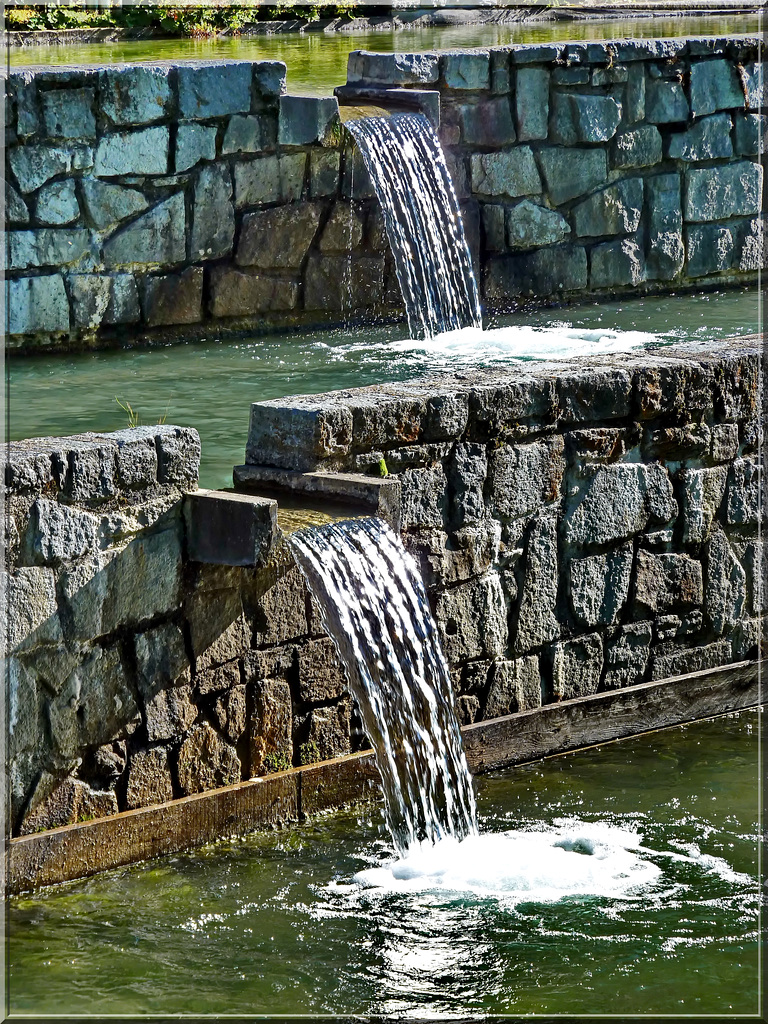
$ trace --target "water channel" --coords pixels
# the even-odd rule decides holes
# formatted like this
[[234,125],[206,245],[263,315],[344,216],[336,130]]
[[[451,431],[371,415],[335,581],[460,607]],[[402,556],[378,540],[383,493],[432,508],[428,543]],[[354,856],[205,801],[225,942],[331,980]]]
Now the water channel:
[[[759,715],[750,711],[613,743],[476,779],[481,832],[511,832],[518,849],[515,863],[476,863],[468,870],[396,879],[384,866],[394,855],[379,804],[341,812],[275,833],[262,834],[15,898],[9,904],[8,978],[11,1014],[195,1014],[390,1014],[405,1018],[489,1013],[731,1016],[758,1013],[759,949]],[[561,856],[584,865],[554,893],[535,888],[542,869],[535,838],[554,834],[572,849]],[[635,875],[632,884],[610,885],[624,869]]]

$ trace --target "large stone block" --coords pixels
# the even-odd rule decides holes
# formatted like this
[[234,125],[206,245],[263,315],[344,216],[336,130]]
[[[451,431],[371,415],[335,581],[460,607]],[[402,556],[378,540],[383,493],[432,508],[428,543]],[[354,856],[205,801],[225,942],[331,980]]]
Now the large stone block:
[[169,128],[164,126],[157,126],[130,132],[123,132],[105,135],[100,140],[96,148],[94,163],[94,174],[99,177],[159,175],[167,174],[169,167]]
[[652,680],[670,678],[685,674],[703,671],[727,664],[733,660],[731,640],[723,639],[705,646],[667,651],[663,648],[659,651],[653,653],[650,676]]
[[112,791],[94,791],[86,782],[70,776],[54,788],[50,795],[35,806],[33,810],[25,814],[23,822],[19,831],[22,836],[117,813],[118,807],[116,794]]
[[313,199],[322,197],[335,196],[338,190],[340,178],[340,167],[341,155],[338,150],[319,150],[315,147],[310,153],[310,194]]
[[228,741],[233,744],[237,744],[245,732],[248,723],[246,685],[237,685],[218,697],[214,705],[214,715],[219,729]]
[[700,543],[707,540],[724,495],[728,470],[725,465],[707,469],[686,468],[681,472],[682,494],[681,509],[683,524],[682,543]]
[[722,110],[745,107],[744,90],[736,67],[728,61],[719,59],[692,63],[690,71],[690,93],[692,114],[696,117]]
[[682,84],[664,79],[649,79],[646,86],[645,115],[647,120],[652,123],[659,124],[686,122],[690,114],[690,109]]
[[75,323],[81,328],[94,329],[103,324],[136,323],[140,318],[140,312],[138,292],[134,276],[130,274],[99,275],[95,274],[70,274],[67,280]]
[[623,168],[646,167],[660,162],[662,158],[662,139],[661,134],[655,125],[643,125],[614,136],[611,151],[611,163],[614,168]]
[[588,278],[586,250],[580,246],[559,246],[555,248],[544,248],[519,256],[489,260],[484,284],[486,298],[504,301],[519,295],[544,297],[586,288]]
[[263,115],[235,115],[229,120],[222,144],[222,155],[227,155],[235,153],[257,153],[269,148],[274,148],[275,140],[274,119]]
[[643,204],[643,178],[628,178],[595,193],[574,207],[572,214],[575,233],[580,236],[593,236],[627,234],[635,232],[639,226]]
[[606,151],[603,147],[583,148],[550,147],[540,151],[539,156],[548,194],[554,204],[559,205],[578,196],[583,195],[606,180],[608,172]]
[[201,451],[200,439],[197,431],[192,428],[177,427],[170,425],[159,425],[154,428],[158,457],[158,483],[165,485],[171,485],[183,489],[195,489],[197,484]]
[[145,700],[151,700],[155,693],[189,679],[190,663],[182,630],[174,623],[168,622],[136,635],[134,639],[134,649],[137,678],[140,692]]
[[235,165],[235,202],[238,209],[260,204],[297,201],[301,197],[304,181],[307,159],[305,153],[277,156],[266,156]]
[[160,276],[149,276],[144,279],[144,300],[145,320],[148,326],[180,325],[199,322],[202,318],[203,267],[190,267],[180,273]]
[[264,60],[254,65],[254,83],[263,98],[272,99],[285,93],[286,89],[287,68],[285,63],[280,61],[272,61]]
[[37,196],[36,209],[36,217],[39,223],[49,225],[65,225],[77,220],[80,214],[80,210],[76,194],[74,180],[69,179],[50,184],[42,189]]
[[[175,168],[176,174],[190,169],[201,161],[213,161],[216,156],[216,140],[217,130],[215,126],[182,123],[177,126],[175,149]],[[226,148],[226,135],[224,153],[229,152]]]
[[558,581],[558,554],[557,521],[551,517],[543,517],[534,520],[528,538],[523,589],[514,639],[514,650],[518,653],[524,653],[557,638],[561,630],[556,612]]
[[571,233],[570,226],[563,216],[556,211],[524,199],[523,201],[515,206],[507,208],[505,212],[506,242],[510,248],[530,248],[553,244],[561,241]]
[[198,172],[194,192],[194,207],[190,240],[190,255],[192,260],[215,259],[228,255],[232,250],[234,242],[235,220],[232,202],[232,181],[228,166],[211,164],[204,167]]
[[[304,578],[298,568],[293,568],[278,579],[260,598],[255,624],[254,642],[259,645],[278,644],[290,641],[319,632],[320,628],[312,629],[308,616],[307,605],[307,590]],[[283,662],[282,652],[278,660]]]
[[60,274],[27,278],[18,278],[7,281],[7,292],[8,314],[7,329],[9,335],[32,334],[39,332],[52,333],[68,331],[70,326],[70,309],[63,278]]
[[43,228],[36,230],[23,230],[8,232],[7,237],[8,269],[15,270],[52,266],[59,267],[77,263],[91,252],[91,237],[88,231],[77,228]]
[[248,317],[255,314],[273,311],[288,311],[297,307],[298,299],[298,282],[269,277],[256,273],[251,273],[220,266],[213,269],[211,277],[211,311],[214,317]]
[[515,142],[516,135],[513,123],[509,98],[505,97],[487,100],[474,104],[463,105],[459,109],[462,139],[465,145],[498,148]]
[[311,749],[317,752],[317,759],[321,761],[339,757],[350,752],[350,706],[348,700],[329,707],[312,707],[309,716],[309,728],[307,742]]
[[102,230],[107,229],[123,220],[145,211],[149,205],[143,194],[138,190],[111,183],[107,183],[91,178],[84,178],[81,183],[86,212],[94,227]]
[[761,508],[765,508],[761,484],[761,468],[759,463],[752,459],[736,459],[730,470],[726,507],[726,520],[729,525],[744,526],[756,526],[760,521]]
[[623,628],[610,638],[606,639],[605,650],[605,673],[603,683],[604,689],[609,690],[635,685],[643,681],[650,656],[650,646],[653,632],[652,623],[648,621],[633,623]]
[[594,633],[583,636],[571,641],[555,644],[552,651],[552,667],[553,693],[555,700],[566,700],[595,694],[599,686],[603,665],[603,644],[600,634]]
[[705,276],[731,269],[734,257],[734,237],[727,227],[716,224],[706,224],[704,225],[687,228],[685,233],[687,257],[687,275],[692,278]]
[[384,258],[377,256],[349,257],[345,255],[311,255],[308,262],[305,277],[304,307],[309,310],[324,309],[332,310],[357,309],[361,307],[376,305],[382,301],[384,289]]
[[728,628],[739,621],[744,610],[746,595],[746,576],[744,570],[731,547],[723,530],[718,527],[713,531],[705,549],[706,583],[704,597],[704,608],[716,634],[721,634]]
[[252,66],[250,62],[217,61],[208,63],[182,63],[177,70],[180,117],[200,120],[251,111]]
[[296,649],[298,668],[299,699],[309,704],[323,704],[347,695],[348,689],[346,677],[334,645],[330,637],[299,644]]
[[192,685],[177,686],[160,690],[145,702],[145,722],[149,743],[165,740],[174,740],[186,733],[197,717],[198,710],[192,699]]
[[498,661],[494,664],[491,679],[481,719],[486,720],[522,711],[531,710],[541,706],[541,680],[538,659],[535,655],[513,660]]
[[73,168],[73,154],[69,148],[53,146],[34,146],[27,145],[11,147],[8,155],[10,166],[22,193],[33,192],[57,175],[70,172]]
[[441,463],[433,467],[421,469],[408,469],[401,476],[401,528],[443,527],[448,510],[447,479]]
[[110,237],[103,247],[104,262],[108,266],[157,265],[180,263],[186,258],[186,211],[183,193],[176,193],[153,207]]
[[448,516],[450,521],[457,529],[469,524],[475,524],[487,518],[484,496],[484,487],[487,471],[487,459],[485,446],[471,443],[458,443],[454,447],[448,466],[449,501]]
[[501,531],[499,524],[491,520],[454,532],[450,536],[441,530],[425,531],[404,535],[403,543],[419,564],[423,580],[428,588],[443,587],[454,583],[467,581],[473,577],[484,575],[498,559]]
[[380,83],[397,86],[436,83],[439,77],[439,56],[434,53],[373,53],[360,50],[350,52],[348,60],[347,80],[349,84],[363,83]]
[[590,286],[594,289],[636,286],[646,279],[645,259],[641,246],[632,239],[622,239],[597,245],[592,249],[590,257]]
[[96,133],[96,124],[93,112],[94,90],[89,88],[66,89],[47,91],[42,94],[42,103],[43,117],[46,133],[50,138],[77,139],[93,139]]
[[768,266],[768,249],[765,244],[765,216],[758,218],[753,218],[746,222],[735,225],[735,240],[734,267],[738,266],[739,271],[755,271]]
[[646,265],[648,278],[660,278],[666,280],[673,278],[682,270],[685,259],[682,231],[682,221],[680,177],[676,174],[663,174],[645,179],[645,197],[646,215],[649,225],[649,238]]
[[571,605],[576,619],[587,626],[610,625],[615,623],[627,599],[633,559],[632,544],[625,544],[606,553],[571,561],[569,583]]
[[49,568],[23,567],[8,575],[6,583],[6,619],[7,627],[5,637],[8,652],[20,649],[31,649],[42,644],[59,642],[62,637],[57,611],[56,588],[53,570]]
[[180,788],[184,794],[192,794],[236,784],[241,781],[241,765],[234,747],[225,741],[208,723],[195,725],[179,749],[177,771]]
[[546,139],[548,132],[549,104],[549,72],[546,68],[536,67],[520,67],[516,73],[516,90],[515,97],[518,137],[520,141]]
[[138,751],[132,755],[129,766],[126,796],[126,808],[130,809],[163,803],[173,799],[173,787],[168,752],[166,747],[156,747]]
[[457,90],[477,90],[487,91],[490,87],[490,55],[488,50],[474,50],[467,50],[445,51],[441,53],[440,60],[443,82],[448,89]]
[[721,220],[736,216],[750,216],[759,213],[761,204],[763,173],[762,165],[746,160],[712,167],[688,169],[685,176],[684,205],[684,214],[686,221],[697,222]]
[[441,644],[449,664],[456,664],[467,659],[485,657],[492,659],[503,656],[506,651],[508,634],[506,602],[498,574],[491,572],[485,576],[453,588],[438,595],[435,610],[435,616],[440,632]]
[[5,215],[7,224],[27,224],[29,221],[29,210],[23,199],[10,183],[6,181],[5,192]]
[[221,491],[198,490],[186,496],[184,508],[188,560],[210,564],[241,566],[252,568],[264,565],[274,546],[277,536],[277,504],[274,500],[247,494],[230,493]]
[[612,96],[594,95],[582,95],[570,92],[564,93],[556,91],[553,96],[550,117],[550,137],[554,142],[568,146],[580,143],[591,143],[604,142],[612,138],[615,134],[621,118],[621,106]]
[[293,717],[291,691],[288,683],[282,679],[270,678],[256,681],[252,684],[253,702],[253,714],[251,718],[249,740],[251,775],[264,774],[267,769],[266,761],[270,756],[287,760],[291,765],[293,752],[292,735]]
[[508,518],[524,518],[539,510],[545,505],[559,500],[565,467],[563,438],[558,436],[551,439],[519,445],[505,445],[490,452],[487,492],[488,508],[493,516]]
[[633,592],[634,605],[638,616],[663,613],[676,609],[693,607],[701,604],[704,598],[702,568],[701,563],[684,554],[666,553],[657,554],[640,549],[637,554],[636,571]]
[[362,216],[352,203],[335,202],[323,229],[319,243],[320,252],[338,252],[347,253],[356,248],[362,243],[364,224]]
[[278,142],[280,146],[302,146],[329,141],[333,132],[340,123],[338,100],[334,97],[287,96],[280,97],[280,109],[278,127]]
[[125,65],[101,69],[99,76],[100,109],[115,126],[148,124],[163,119],[169,114],[173,96],[170,84],[170,66]]
[[246,214],[243,218],[235,261],[241,266],[256,266],[262,268],[300,268],[318,229],[322,208],[316,204],[288,205]]
[[667,154],[670,158],[683,160],[688,162],[731,158],[733,154],[733,146],[731,140],[731,116],[723,113],[698,119],[688,130],[670,135],[667,147]]
[[657,463],[650,465],[623,463],[592,468],[570,496],[564,523],[565,540],[574,544],[605,544],[627,538],[644,529],[649,522],[668,523],[677,516],[677,507],[669,477],[665,468]]
[[268,465],[290,469],[307,470],[316,468],[318,461],[331,457],[343,457],[349,453],[352,440],[352,414],[347,406],[331,401],[314,401],[309,409],[298,403],[294,409],[286,408],[284,401],[255,402],[251,408],[249,432],[246,450],[246,463],[253,465]]
[[27,541],[32,559],[38,564],[55,565],[84,556],[94,548],[99,538],[99,519],[92,514],[43,498],[38,498],[30,510],[30,524],[27,536]]
[[503,195],[513,198],[519,196],[538,194],[542,191],[541,179],[530,147],[522,146],[512,150],[483,154],[472,154],[471,161],[472,189],[474,193],[484,195]]

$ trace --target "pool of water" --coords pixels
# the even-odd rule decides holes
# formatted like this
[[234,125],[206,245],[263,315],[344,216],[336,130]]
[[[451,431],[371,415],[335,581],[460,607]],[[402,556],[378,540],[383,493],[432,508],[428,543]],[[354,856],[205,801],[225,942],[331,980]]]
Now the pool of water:
[[[11,899],[8,906],[7,979],[11,1014],[378,1014],[417,1019],[483,1014],[736,1016],[759,1014],[759,714],[749,711],[567,755],[475,779],[486,855],[475,855],[470,870],[406,872],[395,864],[378,805],[335,814],[275,833],[259,835]],[[550,862],[563,864],[554,892],[539,884]],[[503,866],[492,855],[500,843],[509,854]]]
[[660,344],[747,334],[759,331],[758,293],[754,288],[678,297],[658,297],[519,313],[489,321],[488,328],[510,326],[520,344],[494,344],[499,336],[492,332],[463,344],[419,345],[407,343],[405,325],[285,334],[240,342],[212,341],[163,347],[8,359],[5,365],[8,379],[7,426],[9,440],[38,436],[60,436],[89,430],[110,431],[128,426],[126,415],[117,402],[129,403],[145,425],[163,421],[197,428],[202,439],[201,486],[224,487],[232,485],[232,467],[243,462],[250,406],[253,401],[410,379],[422,373],[455,370],[468,362],[481,365],[540,354],[565,356],[571,349],[589,353],[591,343],[565,338],[557,345],[523,328],[569,328],[578,331],[626,331],[651,333]]
[[310,32],[218,39],[155,39],[99,44],[17,48],[8,48],[10,65],[109,64],[121,62],[193,59],[213,59],[282,60],[288,65],[288,91],[299,94],[328,95],[334,87],[346,83],[347,55],[354,49],[410,51],[542,42],[574,42],[589,39],[606,39],[744,34],[758,34],[759,20],[757,15],[704,16],[642,19],[611,19],[600,21],[554,22],[534,25],[518,24],[408,29],[346,34]]

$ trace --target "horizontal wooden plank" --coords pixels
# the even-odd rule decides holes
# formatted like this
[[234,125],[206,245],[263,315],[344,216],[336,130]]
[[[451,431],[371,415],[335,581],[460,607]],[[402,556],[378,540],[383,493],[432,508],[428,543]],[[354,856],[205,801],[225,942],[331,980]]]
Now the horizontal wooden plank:
[[[369,796],[377,790],[378,775],[371,750],[149,807],[12,839],[7,848],[7,891],[11,894],[184,850],[222,838],[289,822]],[[761,700],[758,663],[748,662],[576,699],[467,726],[462,729],[469,768],[476,773],[527,762],[552,755],[757,705]]]

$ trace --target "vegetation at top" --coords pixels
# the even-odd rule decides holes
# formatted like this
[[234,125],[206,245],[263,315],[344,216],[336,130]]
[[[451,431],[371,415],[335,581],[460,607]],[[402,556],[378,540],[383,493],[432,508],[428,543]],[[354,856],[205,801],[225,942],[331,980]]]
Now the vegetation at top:
[[254,0],[238,3],[203,6],[182,3],[174,5],[138,2],[129,6],[109,8],[74,6],[61,2],[52,2],[33,6],[5,5],[5,27],[7,31],[25,31],[100,28],[149,29],[170,36],[209,36],[225,31],[237,33],[247,24],[264,21],[297,19],[308,21],[376,13],[371,7],[351,2],[327,3],[299,3],[285,2],[265,5]]

